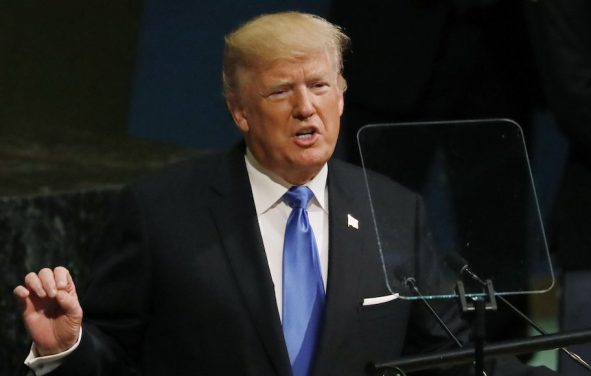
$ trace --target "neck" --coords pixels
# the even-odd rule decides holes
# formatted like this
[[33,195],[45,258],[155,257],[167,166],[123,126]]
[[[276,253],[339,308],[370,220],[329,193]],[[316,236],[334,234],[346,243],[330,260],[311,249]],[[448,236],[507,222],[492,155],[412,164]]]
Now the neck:
[[257,160],[248,147],[246,149],[246,157],[252,165],[254,167],[259,171],[264,174],[270,177],[274,181],[278,183],[287,187],[292,186],[296,186],[303,185],[311,181],[318,173],[322,167],[316,171],[312,173],[309,171],[290,171],[289,174],[283,174],[279,172],[274,171],[264,166]]

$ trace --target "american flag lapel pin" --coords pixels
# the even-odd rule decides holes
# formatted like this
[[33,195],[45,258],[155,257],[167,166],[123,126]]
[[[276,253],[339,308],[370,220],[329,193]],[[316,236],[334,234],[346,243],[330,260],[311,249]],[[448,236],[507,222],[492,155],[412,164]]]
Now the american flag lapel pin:
[[359,221],[355,218],[349,214],[347,216],[347,223],[348,227],[352,227],[356,229],[360,228],[359,227]]

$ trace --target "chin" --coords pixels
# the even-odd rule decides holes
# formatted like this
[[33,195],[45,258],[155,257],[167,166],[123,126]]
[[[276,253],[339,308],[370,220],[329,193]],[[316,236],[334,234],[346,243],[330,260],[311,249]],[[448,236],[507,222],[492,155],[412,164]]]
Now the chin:
[[310,153],[306,153],[302,156],[301,163],[302,166],[306,166],[312,168],[316,167],[319,168],[323,166],[330,158],[332,154],[326,151],[314,151]]

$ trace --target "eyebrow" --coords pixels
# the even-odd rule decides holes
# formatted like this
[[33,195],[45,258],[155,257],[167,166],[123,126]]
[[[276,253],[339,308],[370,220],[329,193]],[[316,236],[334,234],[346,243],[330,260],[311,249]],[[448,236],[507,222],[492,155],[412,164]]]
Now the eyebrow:
[[[285,88],[291,88],[294,84],[292,78],[286,75],[279,75],[268,78],[268,82],[262,82],[259,92],[265,94],[271,91],[278,89]],[[320,81],[330,81],[330,77],[333,72],[331,69],[321,68],[315,70],[308,74],[305,80],[305,83],[308,84]]]

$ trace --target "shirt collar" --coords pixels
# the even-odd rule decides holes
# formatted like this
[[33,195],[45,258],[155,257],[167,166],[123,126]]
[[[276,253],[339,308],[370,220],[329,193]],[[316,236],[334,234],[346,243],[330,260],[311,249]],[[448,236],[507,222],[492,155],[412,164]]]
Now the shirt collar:
[[[262,166],[254,157],[247,147],[245,158],[246,166],[250,181],[257,215],[261,215],[279,203],[282,197],[292,185]],[[326,185],[328,168],[326,163],[319,172],[310,182],[304,184],[313,192],[315,200],[313,201],[328,214]]]

